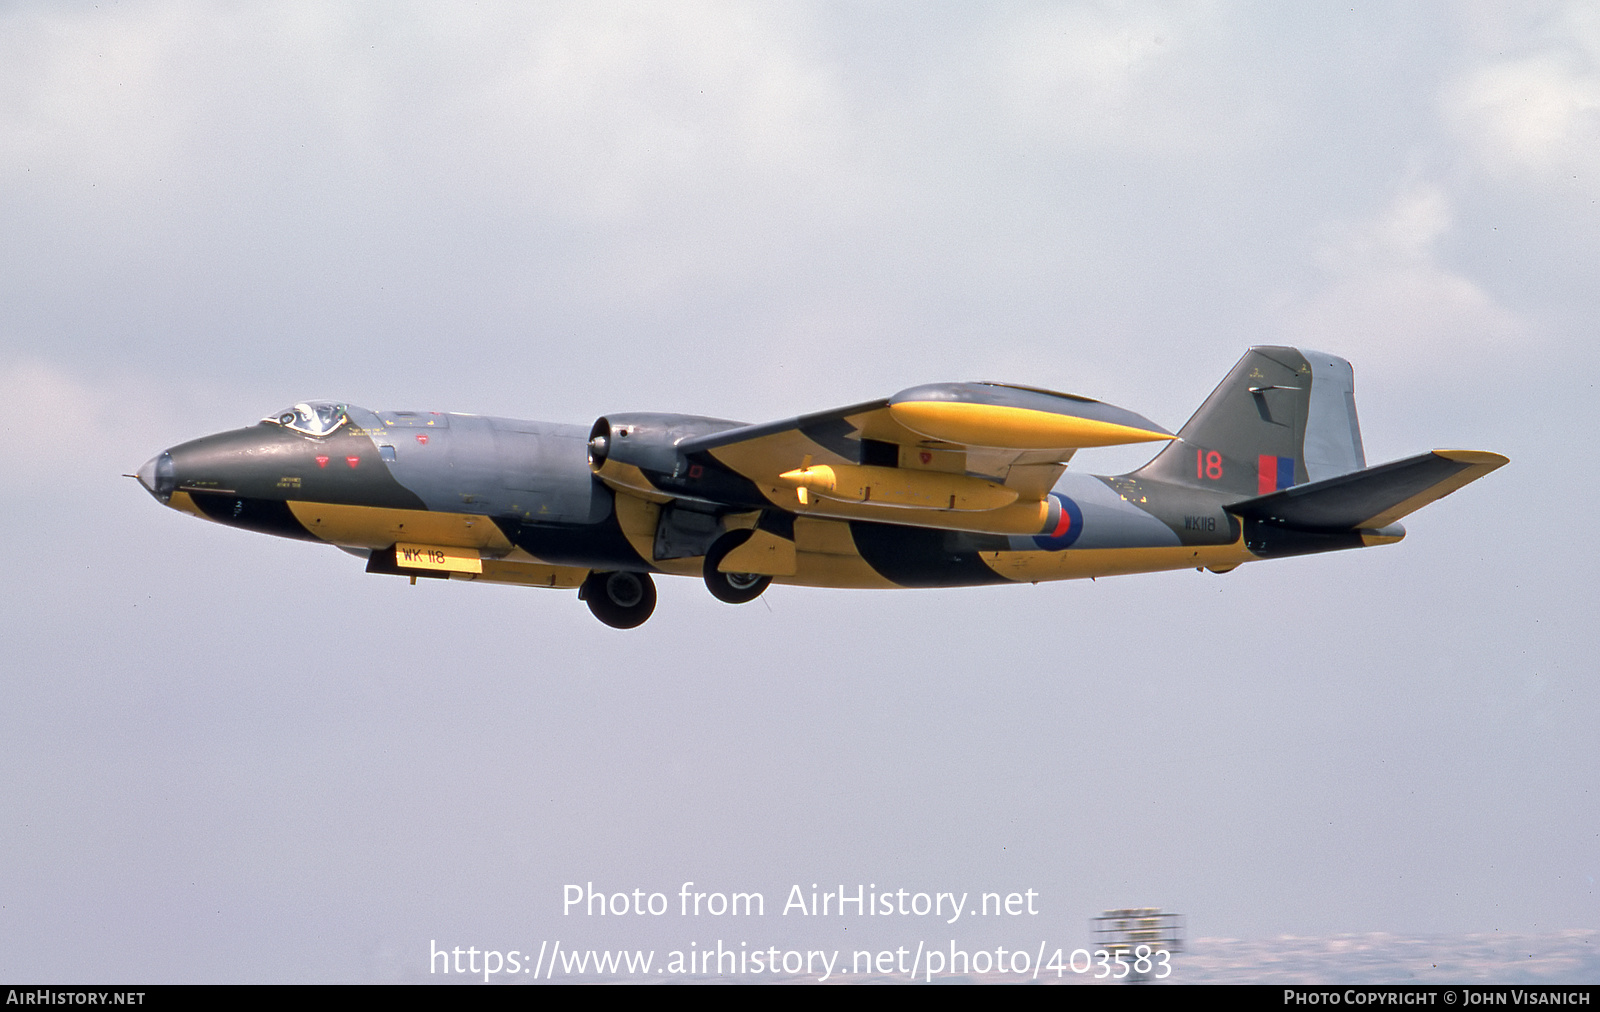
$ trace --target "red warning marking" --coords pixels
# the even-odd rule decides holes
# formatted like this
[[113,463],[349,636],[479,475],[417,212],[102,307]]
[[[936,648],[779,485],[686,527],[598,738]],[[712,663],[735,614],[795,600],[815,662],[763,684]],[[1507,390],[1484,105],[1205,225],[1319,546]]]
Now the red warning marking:
[[319,455],[315,459],[319,468],[326,468],[330,458],[328,456]]
[[348,466],[353,469],[357,467],[360,460],[360,456],[347,456],[345,460]]
[[692,464],[689,469],[689,477],[692,479],[699,479],[703,474],[703,466],[698,464]]
[[930,463],[932,459],[932,453],[923,450],[919,455],[921,463],[925,465]]
[[419,444],[426,445],[428,442],[428,436],[420,433],[416,435],[416,439]]

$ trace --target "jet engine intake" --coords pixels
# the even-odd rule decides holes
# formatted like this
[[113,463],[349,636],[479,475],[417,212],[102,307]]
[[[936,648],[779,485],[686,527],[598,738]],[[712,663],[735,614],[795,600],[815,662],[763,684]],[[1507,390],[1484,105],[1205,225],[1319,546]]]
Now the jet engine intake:
[[655,492],[656,486],[647,476],[682,477],[690,465],[677,446],[688,439],[741,427],[744,423],[697,416],[656,413],[629,413],[599,417],[591,428],[588,443],[588,459],[591,470],[609,484],[634,491]]

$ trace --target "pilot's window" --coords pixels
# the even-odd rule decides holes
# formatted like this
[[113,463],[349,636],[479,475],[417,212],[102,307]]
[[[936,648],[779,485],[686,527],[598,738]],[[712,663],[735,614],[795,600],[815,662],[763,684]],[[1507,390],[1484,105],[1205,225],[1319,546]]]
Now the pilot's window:
[[318,437],[327,435],[342,425],[347,418],[345,405],[331,402],[314,401],[299,403],[265,419],[287,428]]

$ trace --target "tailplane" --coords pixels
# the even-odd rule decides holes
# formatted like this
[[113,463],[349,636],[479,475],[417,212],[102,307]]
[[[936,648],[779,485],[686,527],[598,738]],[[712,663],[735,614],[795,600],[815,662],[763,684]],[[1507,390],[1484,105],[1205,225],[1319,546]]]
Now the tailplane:
[[1232,504],[1225,508],[1248,521],[1258,521],[1305,530],[1334,531],[1383,528],[1509,462],[1505,456],[1483,451],[1437,450],[1424,454]]

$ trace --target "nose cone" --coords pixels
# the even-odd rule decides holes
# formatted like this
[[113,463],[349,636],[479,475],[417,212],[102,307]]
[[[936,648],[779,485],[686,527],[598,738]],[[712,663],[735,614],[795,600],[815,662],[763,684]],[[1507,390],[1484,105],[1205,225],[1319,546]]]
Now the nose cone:
[[176,486],[175,473],[171,452],[165,451],[141,465],[136,474],[138,481],[161,503],[168,504]]

